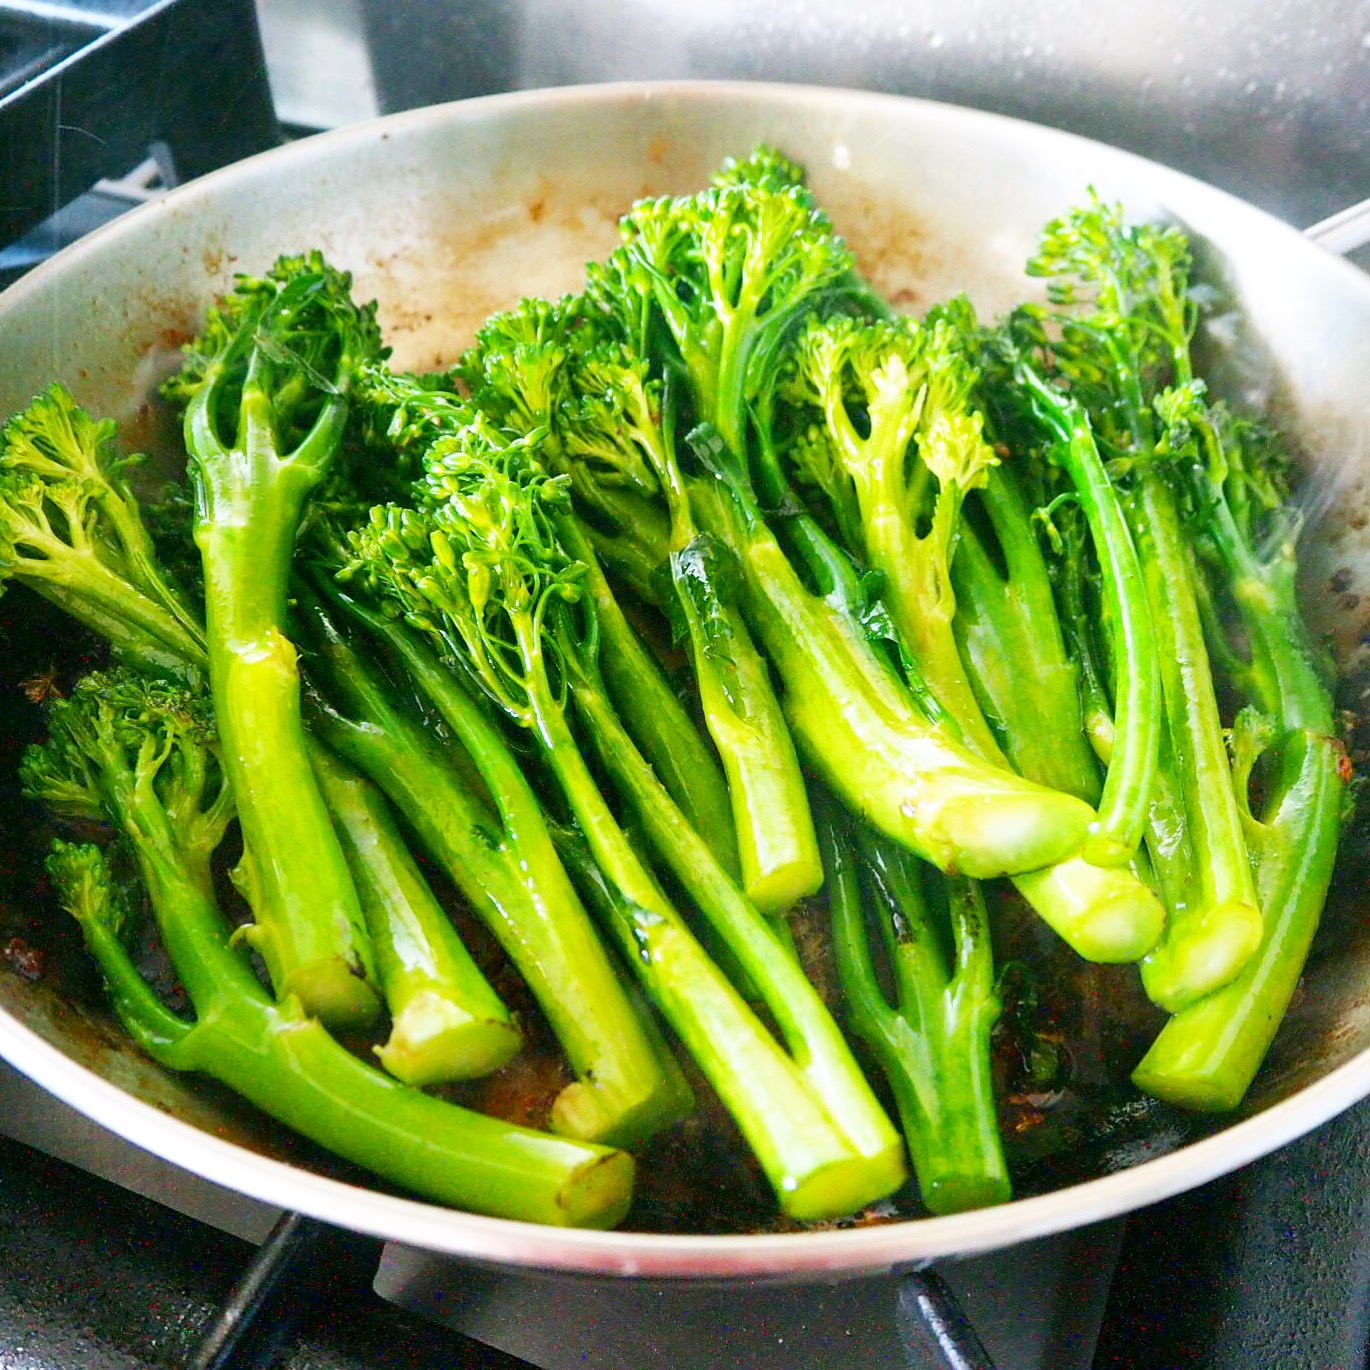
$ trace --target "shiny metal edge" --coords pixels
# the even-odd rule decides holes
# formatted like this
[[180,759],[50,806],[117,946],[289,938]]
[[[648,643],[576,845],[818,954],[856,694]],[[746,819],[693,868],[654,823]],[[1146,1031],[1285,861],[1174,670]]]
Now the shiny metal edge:
[[633,1277],[827,1278],[836,1274],[880,1271],[909,1262],[975,1254],[1113,1217],[1204,1184],[1301,1136],[1370,1094],[1370,1051],[1359,1056],[1281,1103],[1210,1138],[1112,1175],[996,1208],[853,1230],[746,1236],[683,1236],[560,1229],[463,1213],[334,1181],[260,1155],[172,1118],[80,1066],[7,1015],[0,1015],[0,1052],[14,1067],[64,1101],[130,1142],[207,1179],[271,1204],[405,1245],[486,1262],[560,1271]]

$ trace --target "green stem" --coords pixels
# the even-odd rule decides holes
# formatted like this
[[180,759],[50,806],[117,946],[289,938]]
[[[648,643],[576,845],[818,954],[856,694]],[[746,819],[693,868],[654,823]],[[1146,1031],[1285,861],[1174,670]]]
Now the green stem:
[[[929,688],[956,721],[970,750],[997,764],[1003,764],[1003,754],[987,724],[963,664],[953,628],[956,604],[950,573],[951,553],[962,497],[959,487],[949,483],[937,493],[932,527],[921,537],[915,527],[913,510],[904,496],[905,443],[895,442],[896,450],[884,450],[890,439],[878,444],[873,432],[870,443],[861,447],[862,460],[848,460],[845,470],[853,477],[862,517],[865,562],[884,576],[882,595]],[[830,417],[829,429],[834,432],[838,420]]]
[[372,938],[379,980],[392,1021],[388,1039],[376,1052],[387,1072],[417,1087],[478,1077],[501,1067],[519,1050],[523,1040],[509,1013],[471,957],[415,864],[379,792],[320,745],[311,746],[311,759],[352,870]]
[[[944,551],[954,536],[949,526],[919,538],[891,492],[880,498],[874,489],[862,493],[867,546],[872,564],[885,575],[885,592],[895,623],[912,650],[925,683],[954,719],[969,750],[991,765],[1009,765],[986,721],[965,670],[953,624],[955,604]],[[1151,951],[1162,934],[1166,912],[1152,892],[1125,867],[1101,867],[1077,856],[1038,871],[1013,876],[1014,884],[1045,922],[1086,960],[1114,963],[1136,961]],[[1039,712],[1018,725],[1036,737],[1052,739],[1064,732],[1064,750],[1083,747],[1076,698],[1042,700],[1037,692],[1051,676],[1036,672],[1054,646],[1068,685],[1073,685],[1054,609],[1040,599],[1041,586],[1035,586],[1039,595],[1036,607],[1046,620],[1027,629],[1020,610],[996,613],[994,627],[1008,627],[1009,640],[996,642],[988,654],[1009,665],[1021,696],[1057,710]],[[977,585],[983,592],[986,575],[998,580],[970,527],[964,527],[952,568],[978,553],[984,565]],[[952,485],[939,494],[936,518],[950,522],[959,506],[959,491]],[[1024,638],[1032,644],[1021,657],[1011,654]],[[858,493],[875,481],[857,482]],[[892,479],[885,475],[877,483],[887,487]],[[1065,787],[1063,793],[1078,794],[1078,788]]]
[[538,801],[504,741],[484,713],[406,629],[354,604],[349,609],[388,644],[474,763],[499,811],[500,845],[492,851],[484,834],[489,822],[481,804],[464,791],[452,768],[430,768],[420,783],[391,784],[392,767],[369,773],[412,825],[424,846],[446,871],[502,945],[534,995],[579,1079],[559,1094],[551,1115],[554,1131],[632,1146],[690,1113],[693,1099],[675,1061],[661,1053],[624,989],[557,854]]
[[[883,1161],[862,1155],[823,1104],[795,1061],[791,1060],[699,944],[626,838],[584,761],[561,706],[546,684],[535,627],[523,616],[514,620],[526,669],[535,733],[596,861],[619,896],[613,930],[648,994],[697,1062],[738,1125],[773,1186],[783,1211],[797,1219],[833,1217],[851,1212],[896,1188],[901,1174]],[[620,727],[607,752],[630,751],[646,776],[652,774]],[[674,806],[652,776],[656,803]],[[756,925],[774,939],[756,913]],[[793,964],[782,948],[777,959]]]
[[298,994],[307,1010],[333,1026],[363,1025],[375,1019],[380,1003],[366,981],[368,942],[358,897],[308,758],[300,709],[300,682],[296,650],[281,626],[284,591],[281,572],[288,565],[294,522],[288,511],[268,505],[239,525],[212,511],[195,530],[204,559],[211,684],[226,769],[237,801],[250,870],[255,923],[249,940],[262,955],[279,997]]
[[594,1228],[613,1228],[627,1215],[635,1166],[627,1152],[539,1132],[445,1103],[371,1069],[335,1043],[316,1021],[299,1016],[291,1007],[257,1003],[249,1010],[210,1019],[213,1027],[185,1053],[188,1065],[206,1069],[270,1114],[338,1154],[426,1198],[475,1212],[526,1222]]
[[1331,696],[1320,675],[1317,656],[1297,604],[1294,581],[1295,550],[1291,539],[1266,563],[1258,562],[1233,519],[1220,487],[1202,489],[1215,527],[1215,544],[1259,669],[1250,672],[1255,704],[1280,726],[1267,776],[1270,796],[1261,822],[1248,821],[1247,830],[1264,927],[1261,945],[1234,981],[1171,1017],[1132,1076],[1139,1088],[1175,1104],[1204,1110],[1226,1110],[1238,1106],[1261,1064],[1296,989],[1317,927],[1335,861],[1346,781],[1344,751],[1337,740]]
[[1095,824],[1083,855],[1098,864],[1124,865],[1136,851],[1143,834],[1162,720],[1160,669],[1142,565],[1116,492],[1104,466],[1085,410],[1048,386],[1029,365],[1018,366],[1017,380],[1027,387],[1055,438],[1053,453],[1072,484],[1087,522],[1099,564],[1105,611],[1112,625],[1116,687],[1114,701],[1115,741]]
[[727,871],[738,871],[738,843],[728,786],[717,759],[657,664],[627,620],[603,572],[588,537],[577,519],[558,520],[558,534],[569,553],[587,566],[585,584],[594,603],[602,638],[601,658],[605,680],[618,711],[664,785]]
[[748,896],[763,912],[778,916],[822,887],[822,870],[804,780],[790,734],[763,660],[736,608],[719,599],[700,539],[671,555],[671,573],[683,619],[687,625],[705,723],[717,748],[726,775],[741,862],[742,882]]
[[899,990],[898,1008],[892,1007],[881,988],[870,945],[858,864],[839,827],[836,805],[828,805],[820,820],[838,971],[847,996],[853,1029],[873,1050],[894,1092],[924,1203],[938,1215],[1005,1201],[1010,1197],[1009,1179],[997,1127],[989,1063],[989,1034],[998,1012],[984,909],[971,882],[959,881],[952,893],[958,955],[956,975],[948,975],[915,874],[904,854],[871,835],[862,860],[872,875],[883,940],[892,958]]
[[794,736],[809,763],[851,808],[894,839],[939,867],[981,878],[1038,869],[1070,857],[1083,840],[1093,812],[1080,800],[1042,787],[983,762],[920,713],[886,668],[875,660],[866,641],[833,606],[807,591],[759,514],[750,517],[731,491],[710,505],[713,531],[735,550],[743,570],[748,615],[784,689],[783,703]]
[[208,670],[204,645],[156,603],[129,587],[128,582],[106,568],[93,554],[68,552],[59,558],[18,558],[3,569],[7,576],[26,584],[68,614],[107,639],[124,660],[136,667],[148,666],[154,674],[187,677],[191,672]]
[[669,800],[618,722],[602,690],[589,676],[577,678],[572,691],[601,760],[663,858],[770,1011],[798,1067],[834,1121],[861,1155],[870,1159],[875,1182],[895,1185],[902,1166],[900,1142],[865,1082],[824,1003],[802,971],[790,945],[723,873],[701,840]]
[[1258,858],[1257,891],[1264,917],[1264,933],[1259,947],[1234,980],[1172,1016],[1133,1073],[1132,1080],[1143,1091],[1180,1106],[1205,1111],[1227,1111],[1238,1106],[1255,1076],[1297,987],[1318,923],[1335,859],[1344,786],[1341,749],[1331,737],[1308,732],[1294,732],[1282,744],[1279,767],[1297,772],[1254,846]]
[[300,683],[295,649],[284,631],[286,589],[295,535],[304,502],[321,476],[324,457],[336,444],[345,411],[340,396],[328,399],[295,453],[282,459],[277,453],[274,409],[264,383],[270,366],[261,350],[254,347],[238,405],[236,445],[229,447],[218,438],[215,408],[227,361],[212,365],[185,411],[185,434],[200,503],[195,538],[203,560],[210,681],[226,770],[238,803],[256,922],[249,939],[263,956],[278,996],[299,995],[306,1009],[331,1026],[362,1025],[375,1019],[380,1003],[366,980],[369,947],[357,894],[310,766],[300,710]]
[[116,934],[104,909],[92,909],[70,901],[66,906],[80,924],[86,945],[102,971],[113,1010],[132,1039],[149,1056],[164,1062],[172,1058],[195,1028],[164,1006],[144,979]]
[[142,673],[162,678],[176,679],[195,686],[207,674],[207,663],[202,652],[197,652],[193,643],[185,640],[168,645],[164,639],[149,633],[141,615],[127,616],[124,602],[112,603],[95,594],[83,583],[61,584],[49,579],[25,576],[16,570],[13,575],[72,618],[107,641],[116,659]]
[[1127,511],[1144,568],[1159,656],[1171,763],[1181,785],[1196,882],[1182,910],[1173,910],[1164,938],[1142,969],[1147,994],[1161,1006],[1175,1012],[1232,980],[1261,943],[1262,923],[1207,652],[1187,544],[1171,492],[1158,472],[1144,470]]
[[[674,592],[671,617],[687,636],[706,727],[723,766],[729,798],[734,842],[745,887],[766,911],[780,914],[821,886],[822,875],[805,788],[794,748],[764,665],[725,587],[728,567],[718,565],[711,540],[699,537],[687,487],[675,455],[675,386],[668,370],[658,419],[643,387],[634,384],[625,393],[625,408],[638,449],[656,477],[670,530],[661,550]],[[614,674],[616,604],[607,619],[600,615],[606,673]],[[563,542],[573,554],[589,561],[583,539],[566,539],[563,519]],[[625,715],[633,728],[641,704],[629,702]]]
[[1018,486],[1003,468],[995,468],[977,497],[988,516],[1007,574],[1000,573],[974,524],[963,520],[950,572],[958,601],[954,626],[960,651],[981,708],[988,713],[996,738],[1016,771],[1028,778],[1095,804],[1101,795],[1098,768],[1083,732],[1078,684],[1079,671],[1067,655],[1047,569]]
[[[242,960],[229,949],[226,929],[210,895],[186,872],[167,843],[134,838],[159,927],[176,971],[189,990],[199,1019],[192,1027],[166,1012],[140,980],[128,954],[112,933],[89,941],[109,982],[119,987],[114,1004],[130,1033],[154,1058],[172,1069],[207,1072],[272,1116],[339,1155],[426,1198],[492,1216],[563,1226],[612,1227],[624,1218],[630,1201],[634,1169],[631,1156],[605,1147],[558,1138],[449,1105],[382,1075],[337,1044],[293,999],[272,1005]],[[156,825],[145,811],[138,826],[148,832]]]

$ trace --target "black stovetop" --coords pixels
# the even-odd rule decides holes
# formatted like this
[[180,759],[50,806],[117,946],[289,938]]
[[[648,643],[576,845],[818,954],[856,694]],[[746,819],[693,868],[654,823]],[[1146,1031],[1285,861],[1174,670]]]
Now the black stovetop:
[[[132,1370],[186,1366],[255,1252],[254,1246],[8,1139],[0,1139],[0,1365],[17,1370]],[[273,1340],[286,1342],[272,1363],[286,1370],[516,1370],[524,1363],[401,1311],[370,1292],[381,1245],[339,1233],[315,1254],[313,1278],[291,1290],[294,1314],[272,1309],[271,1327],[230,1363],[241,1370],[264,1361]]]

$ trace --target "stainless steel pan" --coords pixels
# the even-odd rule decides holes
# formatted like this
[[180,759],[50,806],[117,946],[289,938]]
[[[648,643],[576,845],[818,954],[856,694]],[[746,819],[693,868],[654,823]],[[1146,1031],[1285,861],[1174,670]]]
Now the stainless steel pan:
[[[77,244],[0,296],[0,412],[14,410],[51,379],[62,378],[88,406],[131,423],[132,442],[158,444],[144,401],[213,296],[238,268],[260,269],[280,253],[318,245],[376,298],[399,365],[427,367],[452,358],[485,315],[525,295],[577,288],[582,264],[614,243],[616,215],[636,196],[697,188],[720,159],[765,138],[808,166],[814,188],[879,288],[911,310],[965,288],[988,314],[1029,293],[1020,271],[1039,227],[1094,186],[1137,216],[1173,216],[1199,240],[1205,272],[1240,305],[1216,330],[1231,388],[1270,403],[1306,452],[1309,496],[1319,517],[1307,552],[1307,604],[1349,668],[1357,667],[1370,598],[1370,279],[1262,213],[1183,176],[1099,144],[1003,118],[901,98],[790,87],[662,83],[510,95],[413,112],[304,141],[203,178]],[[137,1057],[103,1024],[0,968],[0,1055],[83,1113],[156,1154],[244,1194],[403,1243],[512,1265],[651,1276],[810,1275],[863,1270],[1002,1246],[1124,1212],[1209,1180],[1313,1128],[1370,1091],[1370,940],[1354,917],[1338,917],[1346,940],[1318,958],[1248,1105],[1224,1130],[1182,1150],[1108,1176],[987,1211],[851,1231],[717,1237],[556,1231],[457,1213],[325,1177],[257,1138],[249,1119]]]

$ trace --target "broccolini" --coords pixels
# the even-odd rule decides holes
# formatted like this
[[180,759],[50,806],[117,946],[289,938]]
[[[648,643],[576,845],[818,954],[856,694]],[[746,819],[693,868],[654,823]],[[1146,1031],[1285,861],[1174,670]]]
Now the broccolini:
[[444,1103],[390,1079],[337,1044],[293,995],[274,1004],[233,942],[214,898],[210,861],[235,810],[209,715],[197,697],[180,688],[122,672],[88,676],[49,709],[50,740],[27,752],[22,776],[28,792],[63,812],[86,818],[98,813],[119,834],[149,895],[159,933],[196,1013],[192,1022],[166,1009],[142,978],[120,935],[130,898],[106,852],[93,845],[58,844],[49,866],[63,902],[77,920],[111,987],[114,1008],[130,1034],[149,1055],[173,1068],[211,1073],[269,1113],[348,1159],[429,1197],[478,1211],[559,1225],[612,1226],[623,1218],[631,1193],[634,1163],[626,1153],[521,1128]]
[[380,1008],[371,984],[370,950],[359,900],[310,764],[300,714],[299,662],[285,625],[286,597],[295,535],[306,503],[336,458],[346,421],[348,394],[358,367],[382,352],[373,309],[360,309],[351,299],[350,279],[314,255],[281,259],[265,277],[244,277],[210,314],[201,336],[187,348],[185,364],[163,389],[184,407],[185,442],[198,505],[194,536],[203,556],[210,683],[229,776],[237,796],[246,854],[241,877],[254,887],[255,924],[250,935],[281,998],[297,993],[306,1010],[333,1024],[367,1023]]

